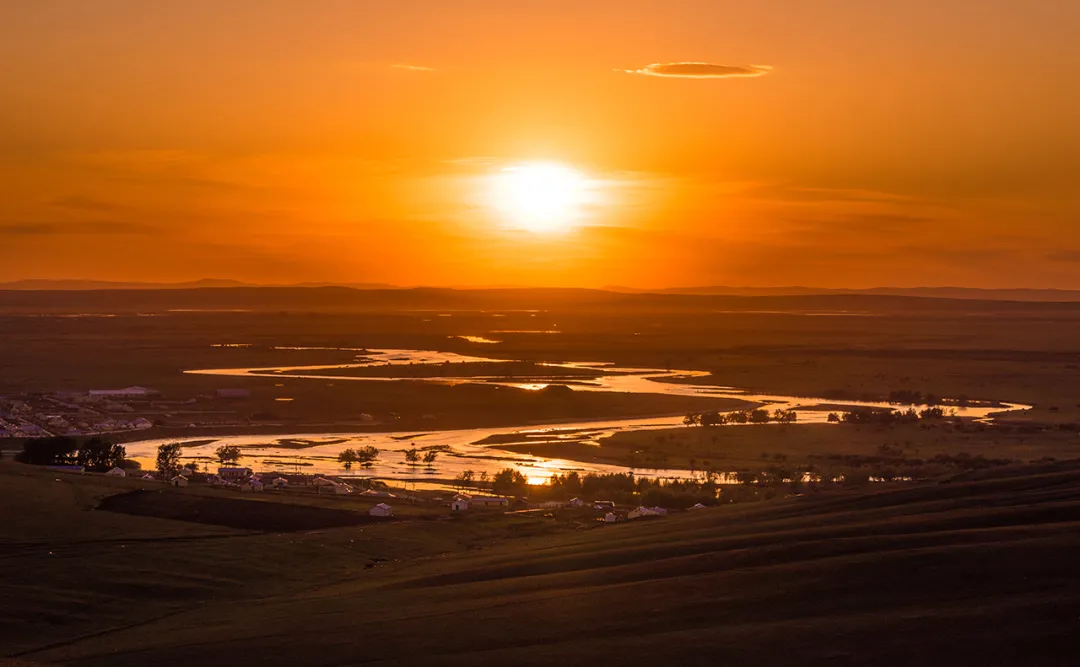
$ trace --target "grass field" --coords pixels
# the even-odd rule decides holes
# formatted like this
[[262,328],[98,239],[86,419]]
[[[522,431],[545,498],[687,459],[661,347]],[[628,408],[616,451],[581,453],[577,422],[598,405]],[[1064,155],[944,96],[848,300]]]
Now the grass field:
[[42,529],[34,539],[4,535],[5,597],[2,644],[9,655],[70,665],[235,664],[238,658],[264,665],[568,665],[665,662],[708,665],[726,662],[825,664],[1051,665],[1080,647],[1075,606],[1080,587],[1080,464],[1047,464],[967,475],[949,482],[877,491],[839,491],[802,498],[686,512],[663,519],[571,529],[531,524],[530,535],[513,535],[513,520],[408,522],[300,533],[245,532],[85,509],[83,503],[131,484],[89,476],[68,482],[5,464],[2,493],[39,493],[29,509]]

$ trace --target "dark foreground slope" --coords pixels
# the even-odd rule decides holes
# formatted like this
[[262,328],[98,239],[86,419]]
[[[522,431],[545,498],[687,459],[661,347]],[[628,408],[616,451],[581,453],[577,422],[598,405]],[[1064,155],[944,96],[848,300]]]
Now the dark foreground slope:
[[24,657],[76,665],[235,665],[238,661],[264,665],[625,665],[699,664],[816,665],[1046,665],[1073,664],[1080,637],[1080,466],[1060,465],[911,488],[791,499],[782,502],[702,510],[672,517],[502,543],[494,548],[425,560],[407,567],[359,572],[345,583],[296,594],[209,605]]

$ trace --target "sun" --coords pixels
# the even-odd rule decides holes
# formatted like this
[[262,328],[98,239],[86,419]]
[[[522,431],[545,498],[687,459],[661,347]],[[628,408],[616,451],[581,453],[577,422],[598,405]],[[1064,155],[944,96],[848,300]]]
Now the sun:
[[582,219],[589,194],[589,180],[580,172],[570,167],[555,163],[525,163],[504,168],[492,176],[490,187],[492,206],[508,226],[537,233],[551,233],[569,230]]

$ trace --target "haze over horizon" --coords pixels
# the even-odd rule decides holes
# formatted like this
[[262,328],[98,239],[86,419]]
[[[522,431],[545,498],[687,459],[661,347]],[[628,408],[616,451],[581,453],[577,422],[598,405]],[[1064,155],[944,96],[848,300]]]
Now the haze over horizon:
[[1080,196],[1080,92],[1066,82],[1080,79],[1080,4],[1066,0],[914,1],[882,7],[852,0],[746,3],[727,0],[540,2],[401,0],[397,2],[248,0],[147,3],[130,0],[51,0],[0,7],[0,57],[5,62],[0,111],[0,232],[6,250],[0,280],[69,279],[167,283],[199,280],[209,275],[255,283],[357,283],[658,288],[736,285],[848,288],[937,286],[1080,289]]

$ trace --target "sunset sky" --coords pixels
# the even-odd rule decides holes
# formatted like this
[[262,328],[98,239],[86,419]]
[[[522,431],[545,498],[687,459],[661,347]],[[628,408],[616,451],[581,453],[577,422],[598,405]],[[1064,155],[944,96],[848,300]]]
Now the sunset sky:
[[[885,3],[862,0],[483,0],[31,0],[0,3],[0,281],[34,278],[177,281],[211,277],[270,283],[323,282],[435,285],[673,286],[728,285],[855,287],[935,285],[1080,288],[1080,3],[1075,0],[911,0]],[[514,175],[537,167],[573,181],[573,211],[552,230],[523,223]],[[524,183],[533,206],[549,206],[551,194]]]

